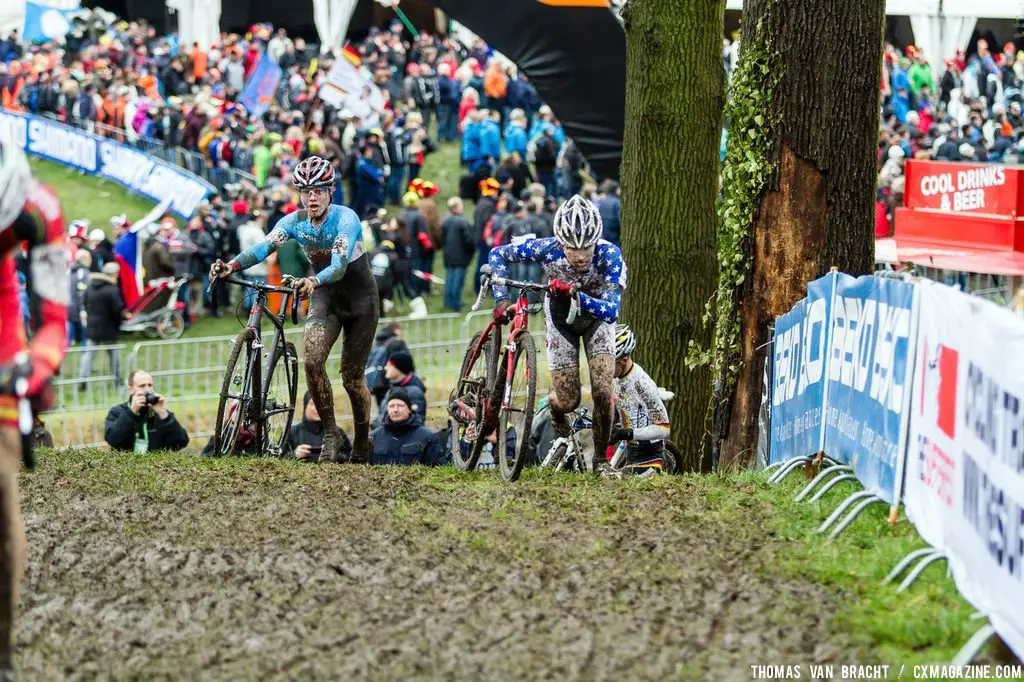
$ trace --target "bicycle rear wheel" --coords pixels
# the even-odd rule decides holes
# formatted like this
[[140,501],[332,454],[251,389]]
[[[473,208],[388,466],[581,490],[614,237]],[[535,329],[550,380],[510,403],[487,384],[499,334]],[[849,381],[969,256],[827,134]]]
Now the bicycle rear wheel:
[[453,463],[458,469],[468,471],[475,469],[489,432],[488,415],[494,411],[489,408],[494,401],[493,390],[494,378],[497,372],[498,350],[497,334],[492,328],[478,353],[474,352],[486,330],[477,333],[468,345],[456,386],[449,400],[449,443]]
[[510,482],[517,480],[521,473],[528,451],[535,405],[537,373],[536,364],[536,350],[533,338],[527,333],[522,333],[516,338],[510,379],[505,387],[504,398],[499,413],[499,422],[497,442],[499,469],[504,480]]
[[298,381],[298,358],[295,346],[290,342],[282,342],[269,360],[269,365],[263,388],[262,430],[264,441],[261,453],[268,456],[281,457],[294,416]]
[[254,330],[246,329],[236,337],[226,366],[226,371],[222,385],[213,437],[214,444],[213,451],[216,456],[225,456],[233,453],[240,429],[248,413],[252,398],[250,353],[255,335]]
[[663,455],[664,467],[663,471],[667,474],[675,474],[680,473],[680,464],[683,460],[682,454],[678,447],[671,440],[665,440],[664,443],[665,446]]

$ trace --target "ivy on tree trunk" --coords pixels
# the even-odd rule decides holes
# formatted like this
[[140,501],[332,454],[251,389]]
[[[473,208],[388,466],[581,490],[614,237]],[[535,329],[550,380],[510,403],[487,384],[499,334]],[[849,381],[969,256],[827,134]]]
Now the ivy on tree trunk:
[[724,15],[724,0],[632,0],[623,12],[627,43],[626,121],[621,176],[623,188],[622,222],[623,252],[629,268],[628,287],[624,296],[624,319],[639,336],[636,359],[658,383],[671,389],[677,395],[669,404],[672,439],[683,451],[683,467],[692,470],[709,468],[711,462],[702,458],[710,432],[706,419],[712,384],[710,368],[703,366],[688,371],[684,362],[690,341],[705,347],[710,343],[711,329],[702,323],[705,306],[714,293],[717,280],[715,241],[720,136],[725,80],[721,56]]
[[[806,295],[806,284],[834,267],[854,275],[871,272],[874,260],[874,213],[884,0],[745,0],[740,63],[748,55],[772,54],[780,72],[772,97],[766,103],[765,119],[772,121],[767,157],[773,171],[755,200],[753,223],[741,247],[747,269],[734,293],[739,324],[738,347],[715,349],[734,359],[723,364],[736,366],[735,384],[717,407],[728,414],[728,428],[721,450],[722,467],[749,466],[753,461],[758,435],[758,416],[770,323]],[[729,128],[730,144],[748,131]]]

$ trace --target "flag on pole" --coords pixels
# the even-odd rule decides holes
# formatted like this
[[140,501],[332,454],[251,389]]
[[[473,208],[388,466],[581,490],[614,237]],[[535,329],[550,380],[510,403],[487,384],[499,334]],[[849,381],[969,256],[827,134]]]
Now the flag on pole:
[[273,101],[275,93],[282,76],[282,68],[270,59],[268,55],[264,53],[246,84],[238,100],[252,116],[261,117]]
[[350,44],[346,44],[342,51],[343,56],[350,61],[353,65],[357,67],[361,66],[361,57],[358,52]]
[[25,4],[25,15],[22,36],[25,41],[36,43],[41,43],[53,41],[62,42],[70,29],[70,23],[71,15],[78,11],[78,7],[65,9],[53,7],[46,4],[27,0]]

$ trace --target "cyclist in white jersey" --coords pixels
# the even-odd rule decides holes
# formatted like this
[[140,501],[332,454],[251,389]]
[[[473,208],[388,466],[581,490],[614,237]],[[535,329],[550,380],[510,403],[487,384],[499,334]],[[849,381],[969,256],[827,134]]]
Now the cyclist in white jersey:
[[642,368],[632,360],[631,355],[636,347],[636,336],[627,325],[617,324],[615,331],[615,365],[614,396],[618,428],[613,430],[610,440],[612,444],[627,441],[625,464],[622,468],[623,473],[640,475],[645,477],[656,475],[664,470],[664,442],[669,436],[670,428],[669,417],[658,386]]

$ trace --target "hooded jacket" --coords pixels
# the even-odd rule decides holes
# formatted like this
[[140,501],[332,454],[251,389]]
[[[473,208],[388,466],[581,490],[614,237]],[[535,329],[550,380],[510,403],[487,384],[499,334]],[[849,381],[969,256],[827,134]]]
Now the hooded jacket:
[[86,333],[86,338],[91,341],[100,342],[117,342],[119,335],[119,327],[121,322],[124,305],[123,299],[115,277],[108,275],[94,273],[89,276],[89,283],[85,293],[84,301],[87,314]]
[[370,446],[371,450],[370,463],[374,465],[407,465],[420,464],[428,466],[438,466],[446,463],[445,455],[437,434],[424,427],[421,416],[413,411],[408,420],[400,424],[392,422],[389,416],[384,417],[382,425],[370,434]]

